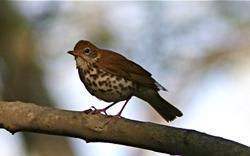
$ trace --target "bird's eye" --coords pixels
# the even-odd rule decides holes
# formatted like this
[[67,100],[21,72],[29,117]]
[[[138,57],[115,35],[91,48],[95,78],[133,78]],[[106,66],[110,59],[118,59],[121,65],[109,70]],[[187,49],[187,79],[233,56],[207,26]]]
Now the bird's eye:
[[90,48],[85,48],[84,51],[85,54],[89,54],[91,52]]

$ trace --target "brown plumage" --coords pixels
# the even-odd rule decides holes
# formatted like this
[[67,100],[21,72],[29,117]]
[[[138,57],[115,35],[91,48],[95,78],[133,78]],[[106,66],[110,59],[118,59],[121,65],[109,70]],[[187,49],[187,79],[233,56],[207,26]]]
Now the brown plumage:
[[[153,88],[151,89],[159,90],[158,86],[156,85],[156,81],[152,78],[150,73],[137,64],[127,59],[123,56],[117,53],[111,51],[105,50],[100,50],[100,57],[104,59],[99,59],[97,62],[97,66],[102,69],[115,75],[116,75],[120,76],[137,83],[143,86]],[[163,86],[162,89],[163,87],[165,91],[165,89]]]
[[73,51],[69,51],[69,53],[75,56],[76,62],[80,77],[85,86],[90,93],[98,98],[108,102],[114,102],[110,106],[95,112],[100,112],[102,111],[106,113],[106,110],[112,106],[116,103],[120,101],[126,100],[125,104],[121,110],[118,114],[119,117],[121,113],[126,104],[132,96],[136,96],[148,102],[156,111],[160,113],[163,118],[167,121],[170,121],[174,119],[178,116],[182,116],[182,113],[176,108],[162,98],[158,93],[159,90],[163,90],[166,91],[166,89],[153,79],[150,73],[137,64],[117,53],[109,50],[101,49],[97,47],[88,41],[80,40],[76,45]]

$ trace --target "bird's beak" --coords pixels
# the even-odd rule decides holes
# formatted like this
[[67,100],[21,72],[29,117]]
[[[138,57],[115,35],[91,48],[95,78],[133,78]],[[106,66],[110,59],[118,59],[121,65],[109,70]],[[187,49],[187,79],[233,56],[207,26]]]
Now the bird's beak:
[[74,56],[77,56],[79,54],[75,51],[70,51],[66,52]]

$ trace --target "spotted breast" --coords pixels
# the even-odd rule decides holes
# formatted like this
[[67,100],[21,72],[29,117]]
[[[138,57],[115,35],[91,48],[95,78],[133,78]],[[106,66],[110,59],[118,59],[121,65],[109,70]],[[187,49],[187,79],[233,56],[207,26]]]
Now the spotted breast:
[[78,68],[79,74],[81,80],[84,84],[87,89],[90,93],[98,98],[107,102],[116,102],[125,100],[132,96],[134,92],[136,89],[136,84],[133,82],[125,79],[125,78],[114,75],[106,72],[94,65],[91,65],[84,69],[83,71],[82,68]]

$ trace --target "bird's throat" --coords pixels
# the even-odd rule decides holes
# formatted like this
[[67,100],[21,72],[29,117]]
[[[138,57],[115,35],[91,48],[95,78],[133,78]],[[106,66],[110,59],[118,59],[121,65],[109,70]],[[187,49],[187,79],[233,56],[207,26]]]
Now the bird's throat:
[[88,62],[84,59],[83,58],[78,56],[78,57],[75,58],[76,62],[77,69],[78,68],[80,68],[82,70],[87,70],[88,68]]

